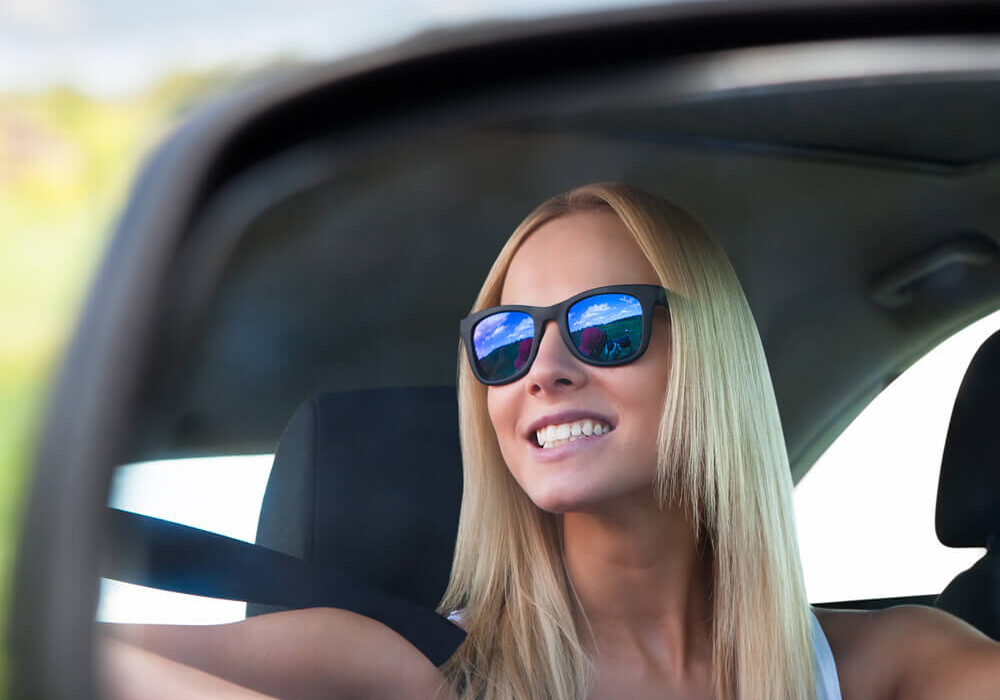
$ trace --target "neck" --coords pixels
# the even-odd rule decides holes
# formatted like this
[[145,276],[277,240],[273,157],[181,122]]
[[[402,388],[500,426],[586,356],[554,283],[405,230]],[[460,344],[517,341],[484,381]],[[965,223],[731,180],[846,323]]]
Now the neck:
[[567,571],[581,606],[577,622],[585,646],[595,658],[608,660],[636,654],[681,673],[711,657],[711,556],[698,546],[698,540],[688,519],[681,509],[667,506],[662,509],[650,498],[646,501],[600,512],[574,512],[563,515],[563,541]]

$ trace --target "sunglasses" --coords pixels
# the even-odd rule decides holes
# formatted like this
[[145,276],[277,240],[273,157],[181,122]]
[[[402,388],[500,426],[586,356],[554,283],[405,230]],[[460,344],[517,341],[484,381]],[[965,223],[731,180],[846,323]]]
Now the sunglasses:
[[651,331],[653,312],[656,305],[667,307],[667,290],[657,285],[631,284],[600,287],[583,292],[549,307],[506,305],[482,310],[469,315],[460,322],[460,333],[474,374],[481,383],[488,385],[501,385],[515,381],[527,373],[536,355],[546,322],[555,319],[563,340],[574,356],[586,364],[609,367],[626,364],[639,358],[647,348]]

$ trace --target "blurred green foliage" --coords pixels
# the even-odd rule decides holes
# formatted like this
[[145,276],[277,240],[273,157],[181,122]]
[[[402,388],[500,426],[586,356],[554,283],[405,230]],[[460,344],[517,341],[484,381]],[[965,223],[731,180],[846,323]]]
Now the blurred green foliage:
[[[52,373],[70,333],[91,276],[141,160],[184,112],[234,77],[232,70],[207,73],[175,73],[141,94],[117,99],[98,99],[67,88],[53,89],[38,93],[0,95],[0,595],[7,599],[20,513],[34,443]],[[0,688],[6,677],[0,657]],[[6,606],[0,609],[0,625],[7,623],[3,616]]]

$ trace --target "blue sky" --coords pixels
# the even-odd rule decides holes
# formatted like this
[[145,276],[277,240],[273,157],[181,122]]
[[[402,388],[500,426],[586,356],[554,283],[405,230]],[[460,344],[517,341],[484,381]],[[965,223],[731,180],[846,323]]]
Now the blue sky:
[[534,331],[534,323],[529,315],[519,312],[504,312],[489,316],[478,323],[474,330],[474,340],[477,350],[477,357],[482,358],[488,355],[498,347],[521,341],[525,338],[532,336]]
[[43,88],[55,84],[68,84],[97,95],[117,95],[140,89],[170,70],[231,65],[250,68],[280,54],[311,60],[333,59],[391,43],[428,28],[453,26],[493,18],[525,18],[576,11],[647,4],[638,0],[510,0],[502,4],[489,0],[381,0],[375,3],[338,0],[153,0],[143,3],[132,0],[0,0],[0,90]]
[[610,294],[605,294],[590,300],[589,304],[576,305],[570,309],[568,321],[571,331],[589,326],[603,324],[631,316],[637,316],[642,314],[641,304],[635,297],[624,295],[617,296]]
[[[477,355],[480,359],[492,352],[498,347],[516,342],[531,336],[534,331],[534,323],[530,316],[521,312],[504,312],[487,317],[478,323],[474,330],[474,341],[477,347]],[[596,303],[576,305],[569,310],[569,325],[571,330],[593,325],[603,324],[630,316],[641,315],[641,306],[636,298],[625,295],[604,294],[595,299]]]

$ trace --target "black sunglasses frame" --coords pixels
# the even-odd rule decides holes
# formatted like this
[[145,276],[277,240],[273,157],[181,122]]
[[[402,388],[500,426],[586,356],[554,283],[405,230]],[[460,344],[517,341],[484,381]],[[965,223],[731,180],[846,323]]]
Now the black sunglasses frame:
[[[603,367],[609,367],[627,364],[635,361],[643,355],[648,346],[655,306],[661,305],[668,309],[667,290],[661,286],[644,284],[626,284],[599,287],[582,292],[552,306],[544,307],[521,305],[504,305],[481,310],[462,319],[460,323],[460,337],[465,346],[470,366],[477,380],[485,385],[494,386],[512,383],[526,375],[534,361],[547,321],[556,321],[564,343],[575,357],[586,364]],[[590,297],[609,293],[621,293],[631,295],[639,301],[642,311],[642,333],[638,350],[631,356],[621,359],[609,361],[596,360],[581,353],[572,340],[568,324],[568,311],[575,304]],[[491,380],[484,377],[479,370],[473,342],[473,333],[477,324],[486,317],[502,312],[522,312],[530,316],[534,323],[533,341],[530,353],[523,366],[509,377],[498,380]]]

